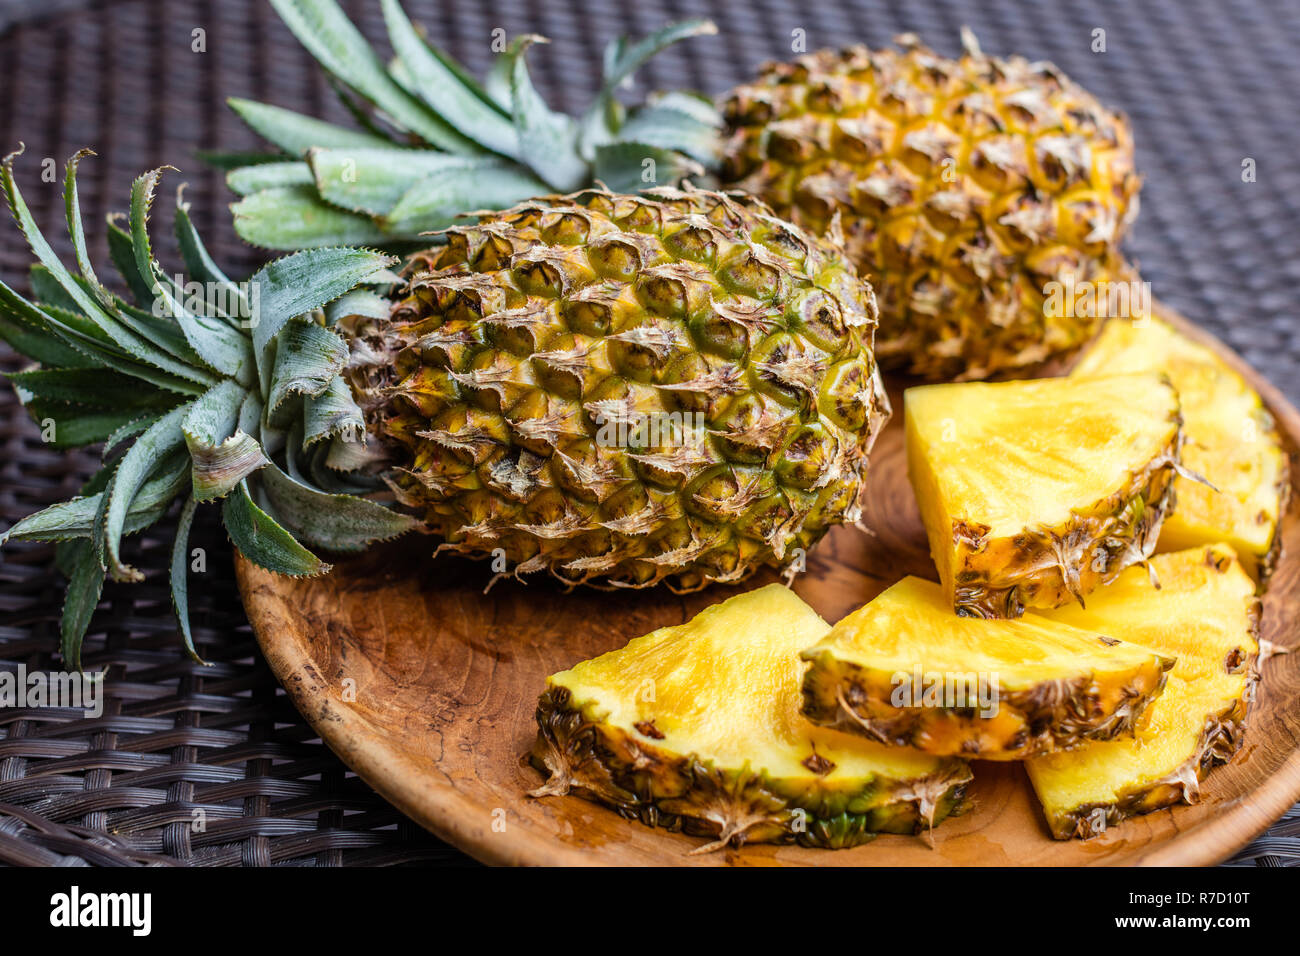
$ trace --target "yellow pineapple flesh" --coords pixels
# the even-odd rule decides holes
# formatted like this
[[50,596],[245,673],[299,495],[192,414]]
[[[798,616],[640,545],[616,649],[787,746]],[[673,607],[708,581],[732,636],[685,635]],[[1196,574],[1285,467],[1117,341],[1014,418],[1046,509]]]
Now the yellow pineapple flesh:
[[801,651],[825,636],[829,626],[792,592],[771,584],[710,607],[685,624],[662,628],[611,652],[550,677],[538,709],[539,736],[533,759],[551,775],[538,796],[576,791],[649,823],[676,826],[715,837],[712,849],[729,843],[797,841],[810,846],[842,847],[864,842],[878,832],[911,832],[938,822],[955,808],[971,773],[964,762],[877,744],[837,730],[815,726],[800,714]]
[[1186,437],[1181,460],[1189,470],[1204,477],[1212,487],[1180,477],[1175,480],[1176,507],[1163,524],[1156,551],[1166,552],[1223,541],[1234,547],[1244,568],[1262,585],[1266,582],[1280,551],[1279,516],[1285,512],[1289,488],[1288,461],[1271,418],[1258,394],[1210,348],[1197,343],[1157,317],[1138,321],[1110,320],[1070,374],[1079,377],[1154,370],[1166,373],[1179,393]]
[[1151,554],[1170,503],[1181,441],[1178,395],[1165,378],[1152,372],[1093,379],[1048,379],[1020,382],[937,385],[909,389],[905,394],[907,455],[911,480],[943,586],[958,613],[979,617],[1017,617],[1027,607],[1056,607],[1082,597]]
[[1031,614],[1014,621],[987,621],[956,616],[939,584],[909,576],[836,624],[822,641],[802,653],[811,664],[803,683],[805,716],[820,724],[839,727],[888,744],[908,745],[929,753],[995,760],[1017,759],[1129,733],[1147,705],[1160,693],[1174,658],[1111,636],[1106,629],[1081,629]]
[[1179,803],[1197,801],[1200,781],[1214,764],[1229,760],[1242,744],[1247,713],[1257,681],[1259,604],[1253,583],[1227,545],[1220,544],[1156,556],[1151,562],[1161,586],[1155,588],[1147,572],[1131,567],[1110,586],[1090,596],[1087,608],[1067,607],[1045,613],[1051,619],[1081,627],[1100,628],[1178,658],[1164,691],[1149,707],[1134,737],[1088,744],[1077,750],[1034,758],[1025,764],[1053,835],[1059,839],[1096,836],[1123,819]]

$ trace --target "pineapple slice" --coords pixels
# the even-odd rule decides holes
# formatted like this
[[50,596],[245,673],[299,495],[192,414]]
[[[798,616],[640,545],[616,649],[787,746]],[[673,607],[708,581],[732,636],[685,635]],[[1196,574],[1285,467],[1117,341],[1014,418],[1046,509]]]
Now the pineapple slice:
[[1075,751],[1045,755],[1025,763],[1053,835],[1059,839],[1093,836],[1127,817],[1199,798],[1199,782],[1214,763],[1226,762],[1241,745],[1248,706],[1253,699],[1257,678],[1259,605],[1253,584],[1228,545],[1219,544],[1156,556],[1151,562],[1160,585],[1157,589],[1142,568],[1129,568],[1110,586],[1089,597],[1087,608],[1071,607],[1046,612],[1051,619],[1080,627],[1100,629],[1178,657],[1163,694],[1150,705],[1135,737],[1089,744]]
[[1223,541],[1234,547],[1244,568],[1263,586],[1274,566],[1280,549],[1279,516],[1285,512],[1288,488],[1288,462],[1270,416],[1257,393],[1210,349],[1189,339],[1163,320],[1149,319],[1138,322],[1111,319],[1071,374],[1078,377],[1154,370],[1166,372],[1179,393],[1186,440],[1182,450],[1182,464],[1206,478],[1213,488],[1183,479],[1175,479],[1177,507],[1164,521],[1156,551],[1166,552]]
[[811,665],[804,678],[804,714],[816,723],[861,733],[886,744],[909,745],[928,753],[994,760],[1017,759],[1130,733],[1138,717],[1163,687],[1174,658],[1113,638],[1105,628],[1077,628],[1030,614],[1013,621],[986,621],[955,616],[939,584],[909,576],[834,626],[827,637],[801,654]]
[[1172,479],[1177,468],[1181,439],[1178,395],[1162,374],[1142,373],[1098,379],[1049,379],[1017,382],[938,385],[908,389],[904,396],[909,473],[943,585],[957,613],[973,617],[1006,618],[1019,616],[1026,607],[1057,607],[1084,595],[1150,555],[1171,502]]
[[865,842],[877,832],[915,832],[940,821],[956,807],[972,774],[964,762],[881,745],[810,723],[799,713],[802,664],[798,653],[826,635],[829,626],[789,589],[771,584],[710,607],[685,624],[661,628],[616,650],[551,676],[538,708],[539,733],[533,760],[551,776],[533,795],[542,796],[576,791],[653,825],[668,825],[717,837],[701,851],[746,842],[791,842],[812,846],[845,847]]

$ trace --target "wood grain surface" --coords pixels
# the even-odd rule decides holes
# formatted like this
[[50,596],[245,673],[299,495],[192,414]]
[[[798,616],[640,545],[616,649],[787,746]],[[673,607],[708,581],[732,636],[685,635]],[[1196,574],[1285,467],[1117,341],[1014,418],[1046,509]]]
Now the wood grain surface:
[[[1265,665],[1243,752],[1208,776],[1200,803],[1137,817],[1090,841],[1053,841],[1020,765],[976,762],[971,811],[936,827],[932,838],[886,835],[853,850],[828,851],[761,844],[688,857],[702,839],[651,829],[578,797],[529,798],[543,777],[522,759],[535,736],[534,709],[546,676],[664,625],[678,624],[736,590],[719,586],[680,597],[663,590],[604,592],[564,589],[537,575],[526,585],[506,580],[483,592],[492,575],[487,565],[449,557],[431,558],[433,542],[414,536],[337,564],[331,574],[311,581],[279,577],[235,558],[242,596],[264,654],[296,705],[329,746],[368,783],[414,820],[482,861],[501,864],[812,865],[979,865],[1208,864],[1222,860],[1260,834],[1300,796],[1300,653],[1275,657]],[[864,520],[874,535],[852,528],[835,529],[813,552],[794,589],[829,621],[837,620],[907,574],[936,577],[905,470],[900,394],[892,392],[896,414],[873,451]],[[1262,637],[1295,649],[1300,601],[1300,493],[1283,523],[1284,553],[1264,602]],[[1216,348],[1263,393],[1294,462],[1300,439],[1300,414],[1274,389],[1213,339],[1189,326],[1188,333]],[[742,585],[750,588],[776,579],[765,572]]]

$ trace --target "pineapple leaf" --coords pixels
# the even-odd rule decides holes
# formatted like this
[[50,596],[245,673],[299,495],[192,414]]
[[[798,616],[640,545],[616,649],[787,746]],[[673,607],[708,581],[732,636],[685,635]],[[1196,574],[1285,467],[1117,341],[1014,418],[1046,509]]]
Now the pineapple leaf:
[[66,368],[102,368],[102,363],[68,345],[52,334],[15,319],[0,307],[0,337],[19,353],[43,365]]
[[308,158],[316,189],[325,200],[341,207],[375,216],[385,215],[415,183],[432,176],[441,176],[465,170],[475,171],[500,167],[503,163],[495,158],[451,156],[424,150],[391,147],[384,149],[358,150],[312,149]]
[[252,332],[258,366],[263,367],[268,343],[277,336],[291,318],[321,307],[349,291],[368,276],[395,263],[394,257],[364,249],[328,248],[300,251],[273,261],[257,272],[252,279],[259,291],[258,315]]
[[123,456],[106,491],[107,506],[104,512],[103,537],[108,570],[116,580],[139,581],[144,577],[139,571],[121,562],[119,548],[124,526],[133,500],[157,462],[185,443],[181,427],[193,404],[187,403],[174,409],[145,430]]
[[13,163],[18,153],[11,153],[4,159],[0,175],[11,212],[38,260],[46,266],[84,313],[112,339],[114,343],[133,358],[170,375],[202,385],[215,384],[215,378],[209,373],[180,362],[136,333],[103,308],[87,293],[62,264],[40,231],[18,189],[13,173]]
[[[157,414],[150,414],[132,419],[121,426],[105,439],[101,454],[102,460],[107,460],[112,452],[123,442],[139,434],[148,428],[161,416]],[[91,493],[83,489],[82,494]]]
[[250,128],[290,156],[303,158],[311,147],[349,149],[393,146],[392,139],[348,129],[286,109],[245,99],[231,98],[226,101],[232,109]]
[[226,182],[231,191],[241,196],[247,196],[267,189],[298,186],[314,186],[314,180],[311,167],[300,159],[242,167],[227,172]]
[[132,245],[140,275],[151,284],[151,291],[158,300],[158,304],[179,327],[189,347],[204,364],[225,376],[235,379],[246,385],[252,385],[254,370],[248,338],[225,322],[189,311],[153,256],[148,231],[148,215],[159,180],[165,167],[161,167],[137,177],[132,186],[130,221]]
[[[113,466],[107,466],[99,471],[83,490],[86,494],[48,507],[17,522],[0,537],[0,545],[12,541],[61,541],[91,537],[94,531],[94,521],[102,506],[104,487],[89,493],[98,486],[111,484]],[[189,482],[189,456],[182,452],[165,459],[135,497],[125,523],[125,534],[133,534],[153,524]]]
[[183,198],[184,183],[178,188],[174,226],[175,232],[188,275],[192,279],[223,287],[227,294],[244,299],[244,293],[229,279],[212,258],[197,231],[189,215],[189,205]]
[[304,435],[302,444],[307,447],[321,440],[339,435],[364,435],[365,423],[364,413],[353,398],[349,387],[342,377],[334,376],[325,389],[317,395],[307,397],[304,401]]
[[394,81],[370,46],[334,0],[271,0],[273,6],[298,39],[328,72],[383,111],[395,124],[418,135],[431,145],[447,152],[473,154],[483,151]]
[[384,219],[391,234],[397,236],[414,236],[451,225],[465,209],[503,208],[547,191],[546,185],[515,165],[493,161],[476,166],[449,170],[442,175],[429,177],[414,183],[387,213]]
[[90,149],[82,148],[67,161],[64,193],[66,218],[69,234],[72,240],[75,258],[81,275],[90,286],[93,293],[103,305],[111,309],[112,303],[110,295],[98,280],[92,265],[86,243],[83,225],[80,213],[79,198],[76,183],[77,166],[84,157],[95,155]]
[[192,462],[193,497],[200,502],[208,502],[223,497],[248,475],[270,462],[256,438],[238,428],[241,413],[248,393],[232,381],[227,380],[214,388],[193,404],[182,425],[182,431]]
[[443,118],[491,151],[517,159],[522,159],[519,138],[509,118],[464,82],[461,75],[449,68],[445,59],[438,57],[419,36],[397,0],[381,0],[384,17],[393,49],[400,60],[417,95]]
[[26,400],[26,396],[84,406],[126,411],[142,409],[166,409],[176,404],[177,398],[156,388],[144,387],[107,368],[84,369],[42,368],[5,376],[20,390],[20,396]]
[[676,108],[658,103],[633,112],[619,132],[620,138],[682,153],[699,162],[711,166],[719,161],[721,149],[718,128],[721,122],[711,122]]
[[298,320],[289,322],[280,335],[277,345],[267,404],[271,413],[275,413],[290,394],[313,396],[321,394],[346,364],[349,352],[347,345],[337,334],[313,322]]
[[90,542],[84,539],[71,542],[65,552],[65,561],[69,563],[71,571],[60,626],[60,647],[65,663],[82,672],[81,651],[84,637],[101,595],[106,574]]
[[695,36],[717,34],[717,26],[707,19],[693,19],[672,24],[630,45],[623,37],[606,49],[603,86],[581,120],[581,145],[585,152],[615,139],[619,128],[610,124],[610,104],[614,102],[615,91],[638,69],[663,49],[680,40]]
[[289,250],[346,245],[378,244],[389,241],[390,237],[368,217],[327,204],[309,187],[288,187],[260,191],[231,206],[236,233],[246,242],[262,248],[277,250]]
[[136,305],[142,309],[151,308],[155,298],[150,284],[140,272],[135,256],[135,252],[130,234],[118,225],[118,220],[122,218],[120,212],[108,215],[108,245],[111,260],[126,284]]
[[30,398],[23,403],[33,419],[45,430],[52,427],[48,433],[51,447],[61,449],[80,447],[106,440],[121,428],[139,415],[139,410],[97,409],[67,402]]
[[501,56],[509,64],[512,119],[518,134],[520,155],[527,156],[530,167],[552,188],[565,194],[581,187],[588,179],[587,165],[577,151],[577,125],[572,117],[552,111],[533,86],[525,61],[526,50],[533,44],[549,42],[533,34],[516,38]]
[[223,506],[223,521],[232,541],[244,556],[258,566],[277,573],[293,576],[316,576],[330,571],[330,566],[306,549],[285,529],[269,516],[251,500],[246,481],[240,483],[225,499]]
[[[76,303],[64,290],[47,268],[39,263],[33,263],[29,270],[29,284],[33,298],[44,306],[56,306],[85,318]],[[106,342],[110,341],[107,336],[95,329],[96,333]]]
[[326,326],[333,328],[341,318],[349,316],[362,316],[377,319],[387,319],[392,309],[392,303],[385,297],[366,289],[355,289],[325,306]]
[[190,496],[183,507],[177,522],[177,530],[173,545],[170,572],[170,586],[173,608],[179,624],[185,646],[192,659],[198,663],[205,664],[195,648],[189,617],[188,602],[188,570],[189,554],[188,544],[194,516],[198,503],[195,497]]
[[419,527],[419,520],[391,510],[371,501],[345,494],[327,494],[312,488],[292,478],[273,464],[261,473],[260,479],[268,500],[278,517],[294,530],[296,535],[312,544],[337,552],[360,552],[376,542],[389,540]]
[[[702,175],[704,168],[678,152],[635,142],[616,142],[595,147],[594,176],[615,192],[633,192],[659,184],[674,182],[689,175]],[[652,172],[653,178],[647,180],[646,175]]]

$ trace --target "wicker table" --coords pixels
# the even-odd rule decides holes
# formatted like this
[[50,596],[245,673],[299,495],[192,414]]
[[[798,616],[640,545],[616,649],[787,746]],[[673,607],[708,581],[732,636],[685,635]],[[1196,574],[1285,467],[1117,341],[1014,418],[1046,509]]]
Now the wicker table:
[[[1129,247],[1160,296],[1221,336],[1299,402],[1300,349],[1290,303],[1300,277],[1300,133],[1291,120],[1300,85],[1294,42],[1300,35],[1300,7],[1294,0],[1092,1],[1053,5],[991,0],[799,3],[794,0],[669,0],[641,5],[585,0],[406,0],[411,17],[475,70],[485,67],[491,30],[544,33],[555,42],[534,58],[538,83],[557,105],[574,111],[590,93],[603,42],[620,31],[644,32],[670,19],[706,13],[719,23],[722,35],[682,44],[655,60],[640,78],[648,88],[692,86],[714,93],[745,77],[761,59],[789,56],[791,30],[805,30],[810,48],[852,38],[878,45],[909,29],[945,53],[956,53],[958,27],[972,26],[988,51],[1046,57],[1133,118],[1144,175],[1143,212]],[[0,709],[0,862],[19,864],[351,865],[470,862],[405,820],[344,767],[290,706],[256,649],[235,592],[222,534],[210,510],[193,541],[214,556],[206,587],[191,594],[196,641],[210,668],[193,664],[179,648],[163,573],[153,573],[142,586],[107,585],[83,654],[87,669],[108,671],[104,714],[92,720],[79,711]],[[340,120],[346,117],[314,63],[261,0],[0,0],[0,146],[26,141],[28,173],[46,156],[61,162],[85,144],[102,154],[83,166],[80,181],[92,248],[103,249],[103,215],[123,202],[133,175],[164,162],[182,167],[196,220],[219,259],[235,272],[252,270],[260,256],[237,241],[227,220],[222,177],[194,159],[195,148],[250,149],[257,142],[223,105],[228,95],[249,96]],[[0,668],[53,669],[62,584],[47,546],[14,546],[0,552]],[[0,397],[0,527],[75,491],[92,460],[53,452],[5,388]],[[1234,862],[1263,865],[1300,864],[1300,812],[1294,810]],[[0,229],[0,276],[21,286],[29,259],[15,229]],[[58,188],[23,178],[38,219],[52,223],[61,212]],[[167,565],[165,542],[147,535],[132,542],[131,563],[156,570]],[[355,0],[344,5],[370,37],[383,36],[378,2]],[[1092,53],[1093,30],[1105,29],[1107,53]],[[1255,159],[1256,182],[1241,181],[1245,158]],[[203,29],[205,53],[192,50],[195,29]],[[12,371],[18,360],[0,352],[0,367]]]

